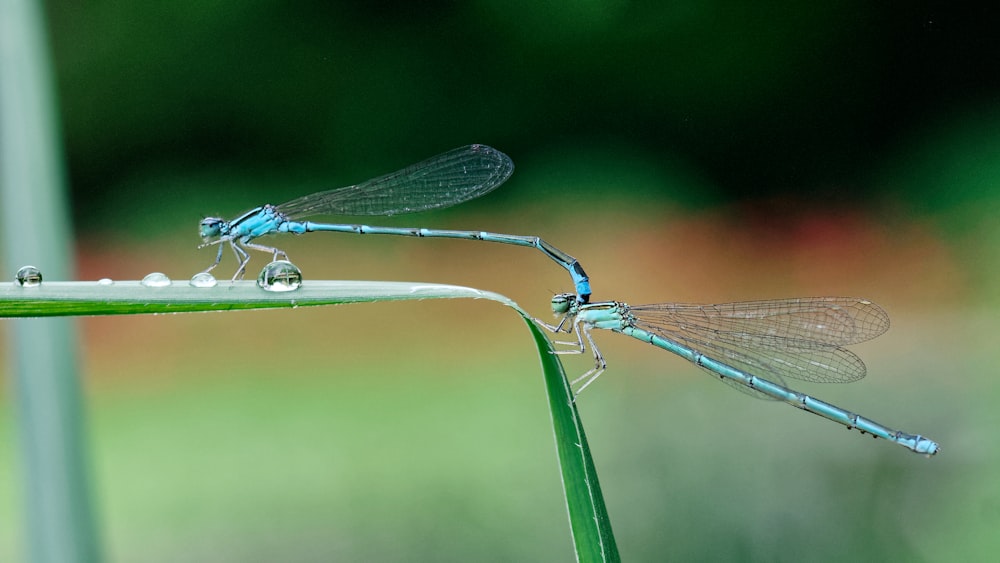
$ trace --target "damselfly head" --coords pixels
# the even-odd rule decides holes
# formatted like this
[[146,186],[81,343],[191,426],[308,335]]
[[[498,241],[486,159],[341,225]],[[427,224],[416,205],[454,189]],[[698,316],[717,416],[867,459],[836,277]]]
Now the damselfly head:
[[572,305],[576,299],[576,295],[572,293],[561,293],[553,296],[551,300],[551,307],[554,314],[565,314],[569,312]]
[[207,217],[202,219],[199,226],[199,234],[203,239],[207,239],[220,236],[225,228],[227,222],[222,219],[214,217]]

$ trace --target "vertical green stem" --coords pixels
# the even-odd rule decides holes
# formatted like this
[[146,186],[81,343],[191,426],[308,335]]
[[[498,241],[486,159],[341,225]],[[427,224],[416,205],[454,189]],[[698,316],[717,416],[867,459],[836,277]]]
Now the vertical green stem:
[[[89,496],[80,387],[76,369],[76,330],[70,319],[29,319],[10,322],[17,417],[27,538],[26,560],[37,562],[97,561],[100,553]],[[68,279],[71,269],[69,255],[70,233],[58,130],[41,7],[29,0],[0,0],[0,193],[0,215],[8,280],[19,265],[35,264],[48,279]]]
[[525,316],[525,321],[532,333],[539,351],[549,401],[557,452],[577,560],[586,563],[617,563],[620,558],[594,464],[581,420],[574,401],[574,397],[558,357],[554,354],[549,340],[529,318]]

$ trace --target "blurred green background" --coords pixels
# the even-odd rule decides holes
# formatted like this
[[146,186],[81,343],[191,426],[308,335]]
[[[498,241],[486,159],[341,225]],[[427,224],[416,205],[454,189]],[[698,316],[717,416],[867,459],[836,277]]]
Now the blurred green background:
[[[596,335],[611,367],[579,400],[621,553],[626,560],[993,560],[1000,545],[1000,455],[996,342],[1000,272],[1000,80],[995,13],[937,3],[633,3],[621,1],[545,4],[484,0],[476,2],[293,2],[49,3],[47,7],[72,197],[79,279],[137,279],[156,269],[182,282],[214,259],[212,250],[197,250],[196,221],[364,180],[460,145],[485,142],[511,154],[518,168],[505,188],[459,208],[372,223],[537,234],[578,258],[592,277],[595,299],[700,302],[827,294],[867,296],[890,311],[894,330],[857,348],[869,366],[869,379],[850,386],[802,385],[800,389],[898,429],[935,438],[944,450],[931,461],[793,410],[731,393],[679,359],[624,337]],[[82,320],[82,345],[94,486],[105,552],[114,561],[235,560],[571,560],[572,550],[537,359],[519,318],[492,302],[423,302],[285,311]],[[541,317],[553,292],[571,290],[564,272],[530,249],[456,241],[316,234],[275,240],[311,278],[412,280],[463,284],[504,293]],[[15,560],[24,552],[9,387],[0,422],[0,559]],[[569,374],[587,370],[587,359],[565,358]]]

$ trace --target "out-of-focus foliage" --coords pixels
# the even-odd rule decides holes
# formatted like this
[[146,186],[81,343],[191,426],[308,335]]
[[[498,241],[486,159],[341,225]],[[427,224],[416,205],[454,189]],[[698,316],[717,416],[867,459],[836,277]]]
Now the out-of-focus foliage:
[[664,160],[677,156],[733,197],[775,196],[844,201],[882,189],[868,181],[871,170],[914,122],[996,95],[1000,75],[991,68],[998,52],[988,13],[924,3],[901,5],[854,1],[827,4],[708,2],[634,3],[619,1],[578,3],[482,2],[225,2],[217,1],[56,3],[49,7],[79,221],[100,221],[101,203],[142,179],[185,167],[266,171],[321,170],[348,181],[467,142],[490,142],[518,157],[552,147],[625,144]]

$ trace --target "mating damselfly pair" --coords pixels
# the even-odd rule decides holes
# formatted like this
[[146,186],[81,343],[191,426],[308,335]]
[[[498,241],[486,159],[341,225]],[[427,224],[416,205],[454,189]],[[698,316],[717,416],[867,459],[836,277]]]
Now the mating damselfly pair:
[[595,327],[625,334],[677,354],[731,386],[752,396],[784,402],[851,428],[892,441],[920,454],[934,455],[940,448],[936,443],[921,436],[893,430],[864,417],[789,388],[784,379],[845,383],[862,379],[867,371],[862,360],[844,347],[877,337],[889,328],[888,316],[880,307],[864,299],[827,297],[786,299],[710,305],[665,304],[633,306],[617,301],[592,302],[588,275],[576,259],[538,237],[487,232],[324,223],[301,220],[320,215],[388,216],[449,207],[485,195],[505,182],[513,172],[513,162],[506,154],[485,145],[470,145],[447,152],[401,170],[354,185],[300,197],[283,204],[258,206],[229,221],[216,217],[203,218],[199,227],[205,246],[219,244],[219,250],[209,272],[221,262],[224,242],[230,246],[240,263],[233,279],[242,278],[250,258],[248,248],[270,253],[275,260],[288,257],[284,251],[252,242],[260,236],[280,233],[335,232],[476,240],[536,248],[569,272],[576,292],[556,295],[551,302],[553,312],[563,317],[556,326],[536,319],[536,323],[555,333],[572,333],[577,340],[557,343],[572,346],[556,353],[584,353],[589,345],[596,366],[573,382],[575,397],[604,371],[606,363],[590,332]]

